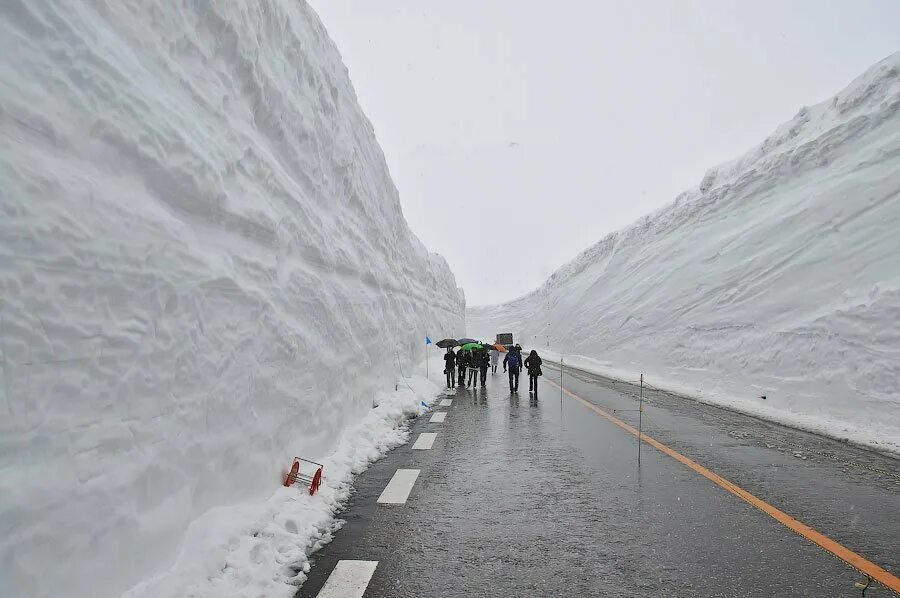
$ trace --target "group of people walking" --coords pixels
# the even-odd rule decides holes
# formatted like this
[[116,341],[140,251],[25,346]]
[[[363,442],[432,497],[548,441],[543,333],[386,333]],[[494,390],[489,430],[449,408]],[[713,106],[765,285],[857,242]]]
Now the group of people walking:
[[[483,348],[479,349],[465,350],[461,348],[455,353],[452,348],[448,348],[444,357],[445,361],[445,371],[448,388],[454,388],[458,385],[463,386],[477,388],[479,379],[483,388],[485,388],[488,368],[492,369],[492,374],[496,374],[499,360],[499,351],[495,349],[490,350]],[[517,393],[520,373],[523,368],[527,370],[529,377],[529,393],[537,393],[538,383],[538,377],[542,375],[542,360],[535,350],[531,351],[527,358],[523,359],[521,346],[517,344],[509,348],[503,360],[503,373],[508,373],[510,392]]]
[[[493,365],[496,372],[497,357],[492,354],[499,353],[495,350],[489,351],[483,349],[465,350],[461,348],[455,354],[452,348],[448,348],[444,357],[445,361],[445,372],[447,379],[447,388],[455,388],[457,384],[468,387],[473,386],[477,389],[479,378],[483,388],[486,384],[487,370]],[[468,373],[468,382],[466,379]]]

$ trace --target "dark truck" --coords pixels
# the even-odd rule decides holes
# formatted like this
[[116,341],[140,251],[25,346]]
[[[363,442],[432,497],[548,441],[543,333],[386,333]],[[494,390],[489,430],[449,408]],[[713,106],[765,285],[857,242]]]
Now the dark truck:
[[496,343],[506,346],[507,348],[513,345],[513,333],[498,333],[496,336]]

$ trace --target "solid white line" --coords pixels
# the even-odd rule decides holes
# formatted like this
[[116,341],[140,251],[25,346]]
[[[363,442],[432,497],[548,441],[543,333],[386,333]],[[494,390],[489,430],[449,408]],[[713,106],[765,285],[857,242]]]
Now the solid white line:
[[447,413],[448,412],[435,412],[429,421],[429,423],[444,423]]
[[378,564],[378,561],[347,560],[341,560],[337,564],[318,594],[318,598],[361,598],[365,591]]
[[416,480],[420,473],[421,469],[398,469],[377,500],[378,503],[385,504],[405,504]]
[[444,407],[448,407],[452,405],[453,400],[451,399],[442,399],[440,403],[440,405]]
[[435,441],[436,433],[420,433],[415,443],[413,444],[412,449],[421,450],[427,450],[431,449]]

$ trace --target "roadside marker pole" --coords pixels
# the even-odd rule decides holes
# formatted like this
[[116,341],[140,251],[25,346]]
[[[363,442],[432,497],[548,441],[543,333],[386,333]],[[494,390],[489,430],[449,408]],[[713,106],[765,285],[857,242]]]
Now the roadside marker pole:
[[[428,344],[430,344],[426,342],[425,349],[426,372],[426,378],[430,378],[429,367],[428,352]],[[426,340],[430,338],[426,330]]]
[[560,356],[560,403],[562,409],[563,395],[563,358],[564,357]]
[[638,440],[638,465],[640,466],[641,459],[642,423],[642,415],[643,409],[642,405],[643,389],[643,373],[640,376],[640,387],[639,410],[639,417]]

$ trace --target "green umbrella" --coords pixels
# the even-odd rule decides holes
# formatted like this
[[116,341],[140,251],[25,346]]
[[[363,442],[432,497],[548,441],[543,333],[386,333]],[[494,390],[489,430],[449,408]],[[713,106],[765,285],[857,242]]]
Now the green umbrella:
[[475,349],[481,349],[482,347],[483,346],[479,343],[475,342],[471,343],[468,343],[462,346],[461,348],[466,351],[469,351]]

